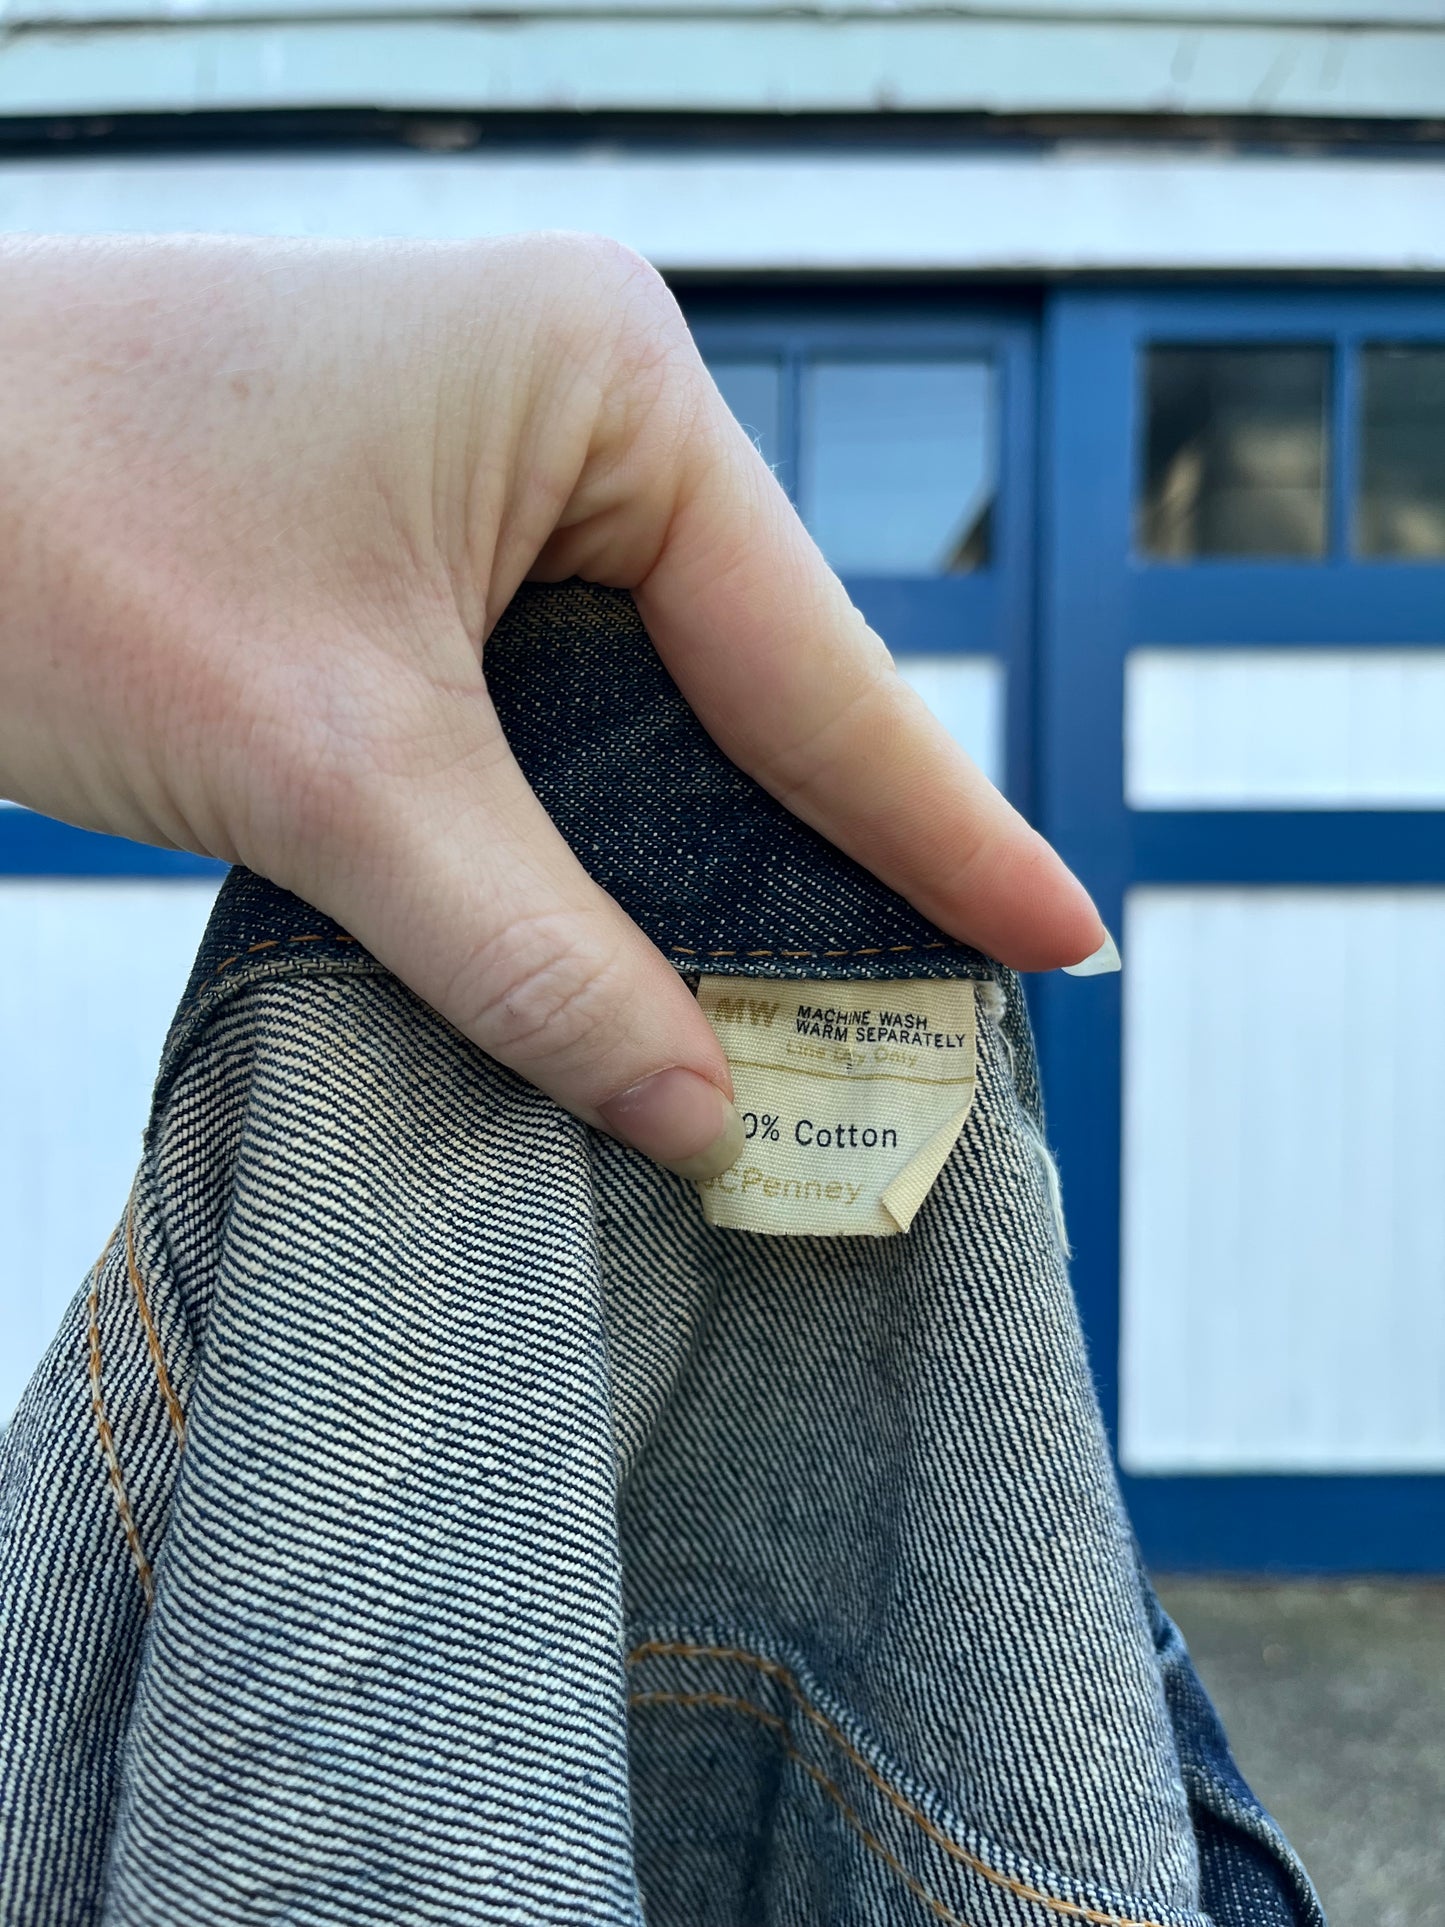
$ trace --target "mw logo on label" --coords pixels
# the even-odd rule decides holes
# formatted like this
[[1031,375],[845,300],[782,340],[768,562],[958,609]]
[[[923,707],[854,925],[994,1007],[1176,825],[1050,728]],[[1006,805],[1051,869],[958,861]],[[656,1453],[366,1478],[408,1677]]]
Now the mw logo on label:
[[714,1013],[718,1021],[726,1023],[749,1023],[755,1027],[770,1028],[780,1008],[778,1002],[763,1002],[741,997],[723,997],[718,999],[714,1008]]

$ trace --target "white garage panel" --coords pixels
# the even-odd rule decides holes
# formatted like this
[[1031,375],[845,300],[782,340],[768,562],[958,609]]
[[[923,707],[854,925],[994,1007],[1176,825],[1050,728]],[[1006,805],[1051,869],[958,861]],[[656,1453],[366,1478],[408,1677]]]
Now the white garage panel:
[[898,667],[903,678],[924,700],[994,785],[1002,788],[1004,769],[1004,707],[1006,672],[995,659],[982,656],[923,656],[899,656]]
[[[596,145],[581,155],[481,150],[462,154],[265,153],[7,160],[0,169],[0,232],[192,232],[453,240],[553,227],[614,235],[666,273],[875,271],[1004,274],[1115,271],[1440,273],[1445,268],[1444,165],[1420,155],[1399,161],[1059,148],[1039,154],[868,151],[854,156],[797,151],[631,154]],[[40,41],[82,52],[104,86],[115,73],[115,49],[96,34],[12,35],[9,59]],[[145,73],[146,37],[125,29],[135,73]],[[455,105],[456,62],[448,68],[449,105]],[[423,22],[404,28],[413,48]]]
[[1275,650],[1256,649],[1148,649],[1131,651],[1126,664],[1126,799],[1133,808],[1434,808],[1445,804],[1445,649]]
[[7,1228],[0,1254],[0,1424],[4,1423],[72,1298],[121,1214],[138,1161],[140,1142],[164,1034],[180,998],[217,888],[210,880],[74,880],[0,878],[0,1220]]
[[1121,1458],[1131,1472],[1445,1470],[1445,889],[1143,889],[1130,892],[1126,912]]

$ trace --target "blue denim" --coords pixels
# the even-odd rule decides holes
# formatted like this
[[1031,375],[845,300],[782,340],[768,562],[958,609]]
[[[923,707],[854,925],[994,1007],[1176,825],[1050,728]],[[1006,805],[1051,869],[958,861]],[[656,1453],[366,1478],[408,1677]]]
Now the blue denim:
[[0,1921],[7,1927],[207,1923],[582,1923],[658,1927],[1068,1927],[1301,1927],[1324,1919],[1300,1863],[1237,1772],[1215,1714],[1136,1557],[1091,1384],[1045,1165],[1033,1049],[1017,980],[944,935],[779,807],[716,752],[661,671],[627,595],[578,583],[523,589],[488,643],[488,678],[520,762],[582,860],[684,972],[861,979],[964,975],[980,982],[979,1091],[957,1148],[906,1236],[783,1240],[707,1226],[694,1188],[581,1124],[472,1046],[323,916],[245,871],[229,877],[165,1046],[136,1181],[120,1221],[22,1401],[0,1467]]

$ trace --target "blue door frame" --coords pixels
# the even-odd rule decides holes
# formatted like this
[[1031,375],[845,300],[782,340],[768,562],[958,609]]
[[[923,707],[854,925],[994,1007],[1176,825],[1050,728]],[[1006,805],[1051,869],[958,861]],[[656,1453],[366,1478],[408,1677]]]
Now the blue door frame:
[[[1445,642],[1445,564],[1352,559],[1346,523],[1357,464],[1357,348],[1363,341],[1445,340],[1445,297],[1429,291],[1214,291],[1149,292],[1061,291],[1047,303],[1042,344],[1046,469],[1041,526],[1037,822],[1093,891],[1108,925],[1118,932],[1131,884],[1445,884],[1445,815],[1418,811],[1131,812],[1124,804],[1124,663],[1131,646],[1439,646]],[[1132,548],[1141,451],[1140,350],[1168,342],[1334,344],[1329,553],[1320,561],[1143,562]],[[1439,1570],[1445,1567],[1445,1476],[1124,1476],[1126,1499],[1147,1558],[1158,1567],[1258,1570]],[[1033,999],[1048,1082],[1050,1135],[1059,1153],[1075,1250],[1074,1277],[1108,1425],[1116,1442],[1120,1385],[1121,979],[1038,981]]]

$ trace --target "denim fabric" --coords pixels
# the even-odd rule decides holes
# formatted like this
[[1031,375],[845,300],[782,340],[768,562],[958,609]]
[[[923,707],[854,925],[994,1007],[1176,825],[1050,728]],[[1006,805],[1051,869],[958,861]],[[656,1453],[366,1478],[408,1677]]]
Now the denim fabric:
[[175,1923],[607,1923],[609,1927],[857,1927],[944,1921],[956,1927],[1302,1927],[1323,1918],[1299,1863],[1241,1779],[1182,1645],[1144,1577],[1110,1468],[1044,1169],[1032,1048],[1017,980],[936,930],[783,811],[717,754],[659,669],[628,597],[577,583],[522,591],[489,643],[488,676],[522,765],[582,859],[684,971],[853,978],[967,975],[982,983],[978,1094],[958,1146],[909,1233],[893,1239],[772,1239],[706,1226],[695,1189],[584,1127],[473,1047],[318,913],[243,871],[228,880],[166,1044],[134,1189],[5,1438],[0,1503],[0,1921],[8,1927]]

